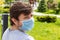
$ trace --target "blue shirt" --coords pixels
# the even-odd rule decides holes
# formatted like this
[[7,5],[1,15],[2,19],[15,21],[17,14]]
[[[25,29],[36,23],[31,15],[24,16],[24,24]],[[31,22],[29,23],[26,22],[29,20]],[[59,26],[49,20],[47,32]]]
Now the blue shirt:
[[23,32],[22,32],[19,30],[12,30],[14,31],[9,30],[9,27],[4,33],[2,39],[3,40],[34,40],[34,38],[28,35]]

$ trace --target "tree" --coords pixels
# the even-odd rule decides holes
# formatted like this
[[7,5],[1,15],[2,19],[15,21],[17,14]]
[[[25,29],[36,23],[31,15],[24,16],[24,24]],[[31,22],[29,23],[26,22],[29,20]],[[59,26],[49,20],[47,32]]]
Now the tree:
[[38,10],[38,12],[46,12],[46,9],[45,0],[41,0],[39,3]]
[[6,4],[9,4],[15,0],[5,0]]
[[0,5],[3,5],[4,4],[4,0],[0,0]]
[[48,0],[48,2],[53,3],[53,0]]
[[58,4],[58,8],[60,9],[60,1]]
[[[53,4],[53,0],[48,0],[47,3],[47,7],[48,9],[52,9]],[[54,6],[55,6],[55,5],[54,4]]]

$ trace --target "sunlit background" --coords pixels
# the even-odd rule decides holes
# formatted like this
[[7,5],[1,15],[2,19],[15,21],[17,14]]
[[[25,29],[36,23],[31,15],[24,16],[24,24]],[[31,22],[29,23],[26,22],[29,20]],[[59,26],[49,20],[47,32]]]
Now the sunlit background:
[[[32,8],[33,8],[33,12],[32,12],[34,16],[33,16],[35,21],[34,24],[35,24],[33,29],[31,31],[27,32],[27,33],[33,37],[34,37],[35,40],[60,40],[60,0],[34,0],[34,1],[30,3],[31,0],[30,1],[28,0],[0,0],[0,40],[1,40],[2,36],[2,26],[3,28],[2,23],[2,14],[9,14],[9,10],[12,4],[15,2],[19,1],[31,4]],[[10,17],[8,15],[8,27],[10,27],[10,20],[9,22]]]

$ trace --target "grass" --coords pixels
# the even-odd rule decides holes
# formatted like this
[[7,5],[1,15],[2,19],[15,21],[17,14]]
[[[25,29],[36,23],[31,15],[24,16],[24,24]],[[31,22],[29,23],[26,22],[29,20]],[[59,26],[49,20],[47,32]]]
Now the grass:
[[35,25],[33,29],[29,32],[28,33],[36,39],[34,40],[60,40],[60,24],[59,26],[60,22],[59,21],[60,19],[57,18],[57,21],[54,23],[49,23],[39,22],[35,20]]
[[1,16],[0,19],[0,40],[1,40],[2,34],[2,29],[1,20]]
[[[34,15],[35,21],[35,23],[33,24],[35,24],[33,29],[27,33],[32,36],[33,36],[35,40],[60,40],[60,19],[58,17],[57,20],[55,23],[52,23],[40,22],[37,21],[35,16]],[[2,28],[1,23],[0,25],[0,40],[1,40],[1,36]],[[1,20],[1,16],[0,18]],[[10,25],[9,24],[9,26],[10,26]]]
[[35,22],[35,26],[33,30],[28,33],[35,38],[37,40],[60,40],[59,37],[60,39],[60,27],[59,27],[53,23],[52,24],[50,23],[48,24],[39,22]]
[[0,40],[1,40],[2,34],[2,26],[0,24]]

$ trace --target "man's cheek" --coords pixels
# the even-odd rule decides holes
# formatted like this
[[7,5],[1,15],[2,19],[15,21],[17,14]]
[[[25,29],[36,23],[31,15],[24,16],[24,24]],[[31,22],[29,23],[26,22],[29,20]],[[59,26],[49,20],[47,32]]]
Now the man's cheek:
[[22,21],[20,21],[19,24],[19,26],[22,26]]

